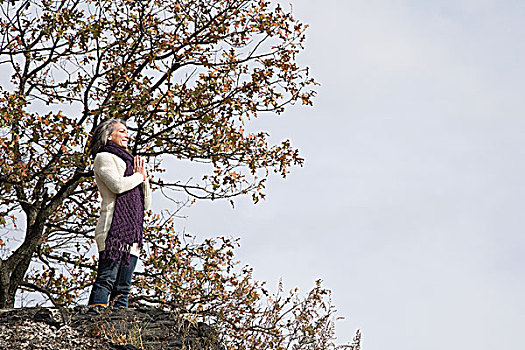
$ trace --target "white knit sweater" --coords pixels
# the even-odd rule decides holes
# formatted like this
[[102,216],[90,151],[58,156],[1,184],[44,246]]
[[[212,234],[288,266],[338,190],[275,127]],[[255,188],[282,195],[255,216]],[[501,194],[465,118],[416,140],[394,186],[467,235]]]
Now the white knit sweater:
[[[143,175],[139,173],[135,173],[130,176],[124,177],[124,173],[126,168],[126,163],[118,156],[108,152],[101,152],[96,155],[94,162],[94,170],[96,183],[101,195],[102,199],[100,216],[95,231],[95,238],[99,252],[104,250],[106,237],[111,225],[116,198],[117,194],[125,192],[132,189],[141,184],[143,185],[145,211],[149,209],[151,205],[151,191],[148,179],[143,180]],[[131,255],[139,256],[140,251],[136,243],[131,248]]]

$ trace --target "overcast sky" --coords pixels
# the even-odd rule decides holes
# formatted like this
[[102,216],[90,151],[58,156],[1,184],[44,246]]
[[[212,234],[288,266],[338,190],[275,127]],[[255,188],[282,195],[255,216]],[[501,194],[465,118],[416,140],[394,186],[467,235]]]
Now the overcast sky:
[[188,219],[179,221],[179,227],[200,236],[223,234],[241,237],[240,260],[254,267],[256,279],[267,280],[273,289],[281,277],[286,288],[298,286],[306,293],[320,277],[333,292],[334,302],[344,320],[338,323],[337,334],[342,341],[349,341],[358,327],[363,331],[363,350],[401,349],[406,350],[524,349],[525,305],[524,164],[525,104],[525,1],[496,0],[414,1],[292,0],[295,16],[310,25],[305,52],[300,57],[301,64],[308,65],[321,85],[313,108],[296,106],[282,116],[263,119],[257,124],[269,130],[274,141],[290,138],[306,159],[305,167],[295,169],[285,181],[274,177],[268,182],[268,200],[255,206],[248,200],[239,200],[234,210],[226,202],[201,203],[186,211]]
[[[287,289],[298,286],[305,294],[319,277],[332,290],[335,305],[345,320],[338,323],[337,334],[341,341],[350,341],[358,327],[363,332],[363,350],[467,350],[525,350],[525,232],[525,169],[523,140],[525,133],[525,1],[509,0],[392,1],[352,0],[292,0],[295,16],[310,25],[306,49],[300,57],[301,64],[309,66],[314,77],[321,83],[314,107],[293,107],[281,116],[260,119],[257,126],[270,132],[275,142],[290,138],[306,160],[303,168],[294,169],[285,181],[275,176],[267,183],[267,200],[254,206],[249,199],[238,199],[234,210],[227,202],[200,203],[184,212],[189,218],[178,220],[178,228],[202,237],[222,235],[241,237],[240,261],[255,268],[255,279],[266,280],[274,291],[280,278]],[[188,169],[173,167],[168,170],[174,176],[187,174]],[[155,208],[162,209],[166,202],[157,198]]]

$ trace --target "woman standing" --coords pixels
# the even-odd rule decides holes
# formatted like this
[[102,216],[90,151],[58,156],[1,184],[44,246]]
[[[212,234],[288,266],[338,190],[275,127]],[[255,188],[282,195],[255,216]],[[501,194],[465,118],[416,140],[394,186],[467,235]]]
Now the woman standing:
[[146,172],[144,159],[138,156],[134,158],[127,149],[129,138],[125,123],[118,119],[109,119],[96,126],[89,148],[90,155],[94,157],[94,170],[96,183],[102,198],[100,217],[95,230],[95,239],[98,247],[99,257],[97,276],[92,288],[88,304],[95,305],[122,307],[128,307],[128,298],[132,277],[142,245],[143,221],[145,210],[149,209],[151,202],[151,192]]

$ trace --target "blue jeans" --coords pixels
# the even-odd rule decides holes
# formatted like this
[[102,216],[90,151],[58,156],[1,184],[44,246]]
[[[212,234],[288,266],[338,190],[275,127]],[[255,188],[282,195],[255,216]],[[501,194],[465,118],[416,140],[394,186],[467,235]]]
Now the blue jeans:
[[128,298],[131,284],[132,276],[138,260],[136,256],[131,255],[130,257],[129,266],[126,266],[125,262],[117,262],[107,259],[100,259],[98,265],[97,276],[92,288],[89,300],[88,305],[108,305],[108,298],[113,307],[128,307]]

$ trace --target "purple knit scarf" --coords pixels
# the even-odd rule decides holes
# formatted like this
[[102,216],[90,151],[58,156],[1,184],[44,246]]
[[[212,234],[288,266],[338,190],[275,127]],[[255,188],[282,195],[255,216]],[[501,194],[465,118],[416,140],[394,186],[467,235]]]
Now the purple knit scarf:
[[[117,195],[113,215],[112,222],[105,241],[105,249],[102,253],[101,258],[108,259],[129,264],[130,252],[131,245],[135,243],[142,247],[143,226],[144,212],[144,198],[141,185],[140,185],[128,191]],[[101,151],[111,153],[116,155],[125,161],[126,165],[126,169],[124,173],[125,177],[133,175],[134,157],[126,149],[108,141]]]

